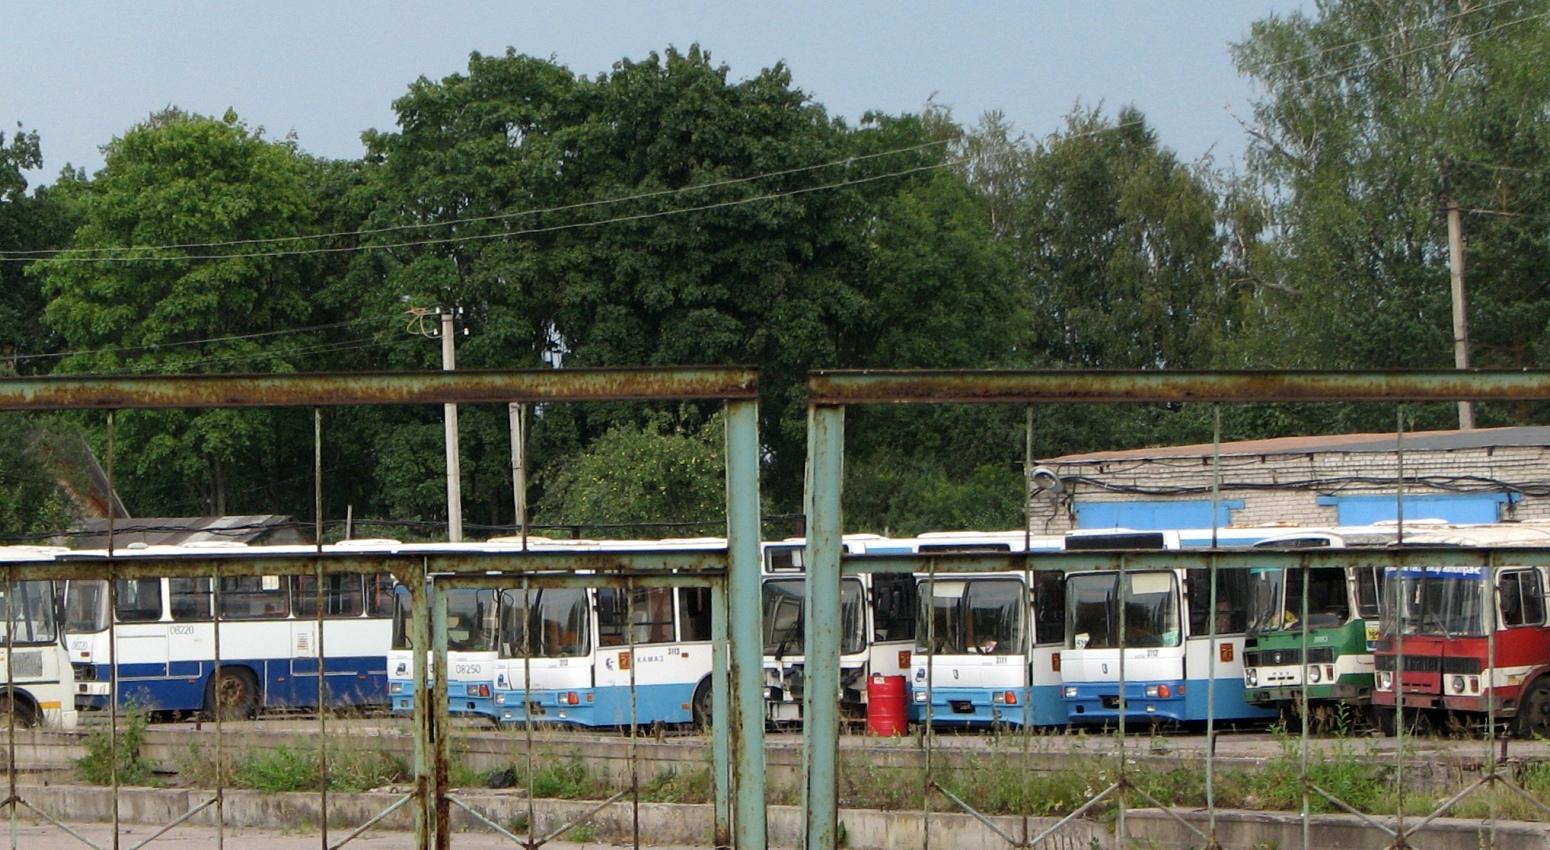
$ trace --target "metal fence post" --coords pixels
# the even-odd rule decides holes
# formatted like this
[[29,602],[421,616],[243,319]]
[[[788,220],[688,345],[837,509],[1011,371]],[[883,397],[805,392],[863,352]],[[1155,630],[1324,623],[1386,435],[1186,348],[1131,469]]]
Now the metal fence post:
[[729,574],[727,581],[729,604],[729,687],[733,700],[715,694],[714,710],[730,722],[714,722],[718,743],[724,727],[730,732],[731,764],[736,803],[733,820],[737,848],[762,850],[766,845],[766,782],[764,736],[763,650],[761,620],[761,580],[758,415],[757,401],[727,401],[726,408],[727,511]]
[[837,845],[837,816],[841,609],[840,601],[841,555],[843,525],[840,498],[842,492],[844,407],[811,405],[809,411],[806,499],[807,539],[805,650],[805,685],[803,715],[804,764],[804,830],[806,850],[833,850]]

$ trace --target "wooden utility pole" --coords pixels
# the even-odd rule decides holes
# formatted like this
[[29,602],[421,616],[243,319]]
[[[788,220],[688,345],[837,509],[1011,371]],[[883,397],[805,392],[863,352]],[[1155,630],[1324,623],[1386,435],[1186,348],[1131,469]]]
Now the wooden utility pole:
[[[1452,196],[1445,198],[1447,216],[1451,278],[1451,290],[1455,367],[1461,370],[1469,368],[1469,349],[1467,315],[1464,285],[1464,261],[1460,207]],[[1459,430],[1471,430],[1476,428],[1472,401],[1462,400],[1458,402]]]

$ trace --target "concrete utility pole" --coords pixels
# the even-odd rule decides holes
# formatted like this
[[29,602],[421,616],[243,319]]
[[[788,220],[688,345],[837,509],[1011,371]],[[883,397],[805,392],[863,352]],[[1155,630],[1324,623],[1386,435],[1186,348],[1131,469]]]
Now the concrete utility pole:
[[[458,409],[455,403],[444,404],[447,482],[447,496],[449,516],[448,536],[450,542],[461,542],[463,538],[463,525],[461,501],[460,451],[459,446]],[[455,311],[449,308],[441,311],[442,366],[444,371],[455,371],[454,325]]]
[[[1464,262],[1460,208],[1456,200],[1450,196],[1445,199],[1448,227],[1451,280],[1451,291],[1455,365],[1460,370],[1469,368],[1469,348],[1467,318],[1464,284]],[[1460,400],[1458,404],[1459,430],[1471,430],[1475,428],[1475,422],[1472,402]]]

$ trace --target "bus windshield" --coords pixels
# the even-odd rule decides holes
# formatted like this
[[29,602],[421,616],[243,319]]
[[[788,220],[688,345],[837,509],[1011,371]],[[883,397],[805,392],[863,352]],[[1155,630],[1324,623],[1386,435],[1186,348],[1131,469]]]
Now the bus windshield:
[[5,585],[0,603],[6,613],[4,633],[0,635],[0,643],[8,641],[14,645],[55,643],[59,638],[54,608],[54,595],[52,581],[25,581]]
[[1489,573],[1482,567],[1434,567],[1397,570],[1386,577],[1394,603],[1383,610],[1380,626],[1380,634],[1431,635],[1448,637],[1484,635],[1485,609],[1490,596]]
[[1129,647],[1159,647],[1180,645],[1182,639],[1176,577],[1171,572],[1148,571],[1125,574],[1126,592],[1121,594],[1120,573],[1070,574],[1067,579],[1068,629],[1068,649],[1104,649],[1121,647],[1121,615],[1119,604],[1121,597],[1125,600],[1123,613],[1124,635],[1123,645]]
[[1028,605],[1023,583],[1013,577],[926,582],[921,589],[930,592],[921,596],[922,616],[930,619],[930,635],[923,629],[917,632],[917,650],[923,653],[1001,655],[1025,653]]
[[[1304,602],[1302,570],[1269,569],[1251,571],[1251,604],[1249,633],[1273,632],[1283,630],[1299,631]],[[1310,571],[1306,600],[1309,629],[1342,627],[1350,618],[1350,606],[1346,572],[1340,568],[1319,568]]]
[[499,634],[501,658],[561,658],[585,656],[591,652],[591,607],[585,590],[575,587],[502,591],[500,602],[500,625]]
[[[764,643],[763,654],[776,657],[799,656],[804,655],[804,580],[799,578],[765,581],[763,587]],[[864,652],[867,648],[863,610],[863,591],[861,582],[854,578],[844,578],[841,584],[841,654],[853,654]]]

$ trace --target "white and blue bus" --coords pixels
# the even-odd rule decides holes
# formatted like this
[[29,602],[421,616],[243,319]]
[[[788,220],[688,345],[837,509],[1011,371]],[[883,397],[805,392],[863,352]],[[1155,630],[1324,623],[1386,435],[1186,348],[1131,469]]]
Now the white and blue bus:
[[[496,660],[494,664],[494,706],[500,723],[539,723],[586,727],[707,724],[711,713],[713,656],[711,588],[612,585],[593,587],[507,588],[497,594]],[[598,553],[640,551],[725,550],[726,542],[721,537],[650,541],[593,541],[577,544]]]
[[[1065,578],[1066,640],[1061,654],[1062,694],[1070,724],[1104,724],[1118,721],[1123,703],[1126,721],[1151,723],[1274,719],[1277,711],[1245,702],[1244,649],[1253,596],[1248,569],[1217,569],[1214,613],[1208,569],[1099,569],[1068,572]],[[1183,539],[1205,540],[1205,532],[1104,530],[1072,533],[1066,537],[1065,548],[1100,550],[1179,549]],[[1233,531],[1233,545],[1250,545],[1285,528]]]
[[[687,723],[708,715],[710,695],[710,589],[643,587],[628,590],[607,587],[447,588],[447,701],[450,714],[507,723],[546,722],[589,727],[660,723]],[[501,553],[558,551],[599,554],[611,552],[726,548],[723,538],[647,541],[606,540],[557,540],[529,537],[430,546],[438,551]],[[387,659],[390,705],[394,712],[412,712],[417,695],[413,680],[409,593],[402,586],[397,590],[392,643]]]
[[[393,580],[390,575],[331,574],[324,577],[322,631],[319,635],[317,577],[237,574],[221,576],[218,588],[210,577],[153,577],[69,582],[65,593],[66,645],[74,667],[76,708],[92,710],[133,707],[147,712],[245,718],[270,708],[365,707],[386,704],[384,657],[392,622]],[[266,553],[311,554],[317,547],[246,547],[241,544],[192,544],[131,548],[113,552],[115,559],[209,557],[214,549],[230,550],[236,557]],[[386,546],[393,541],[355,541],[330,547],[350,550]],[[104,558],[107,552],[74,550],[69,559]],[[216,675],[217,621],[219,625],[220,675]]]
[[[920,621],[912,664],[910,720],[935,726],[982,727],[995,725],[1046,726],[1067,724],[1059,659],[1064,640],[1064,575],[1058,570],[1031,569],[1005,572],[936,574],[928,562],[919,579]],[[996,533],[966,532],[923,534],[915,541],[920,555],[978,553],[1060,551],[1064,539],[1058,536],[1030,536],[1021,531]]]

